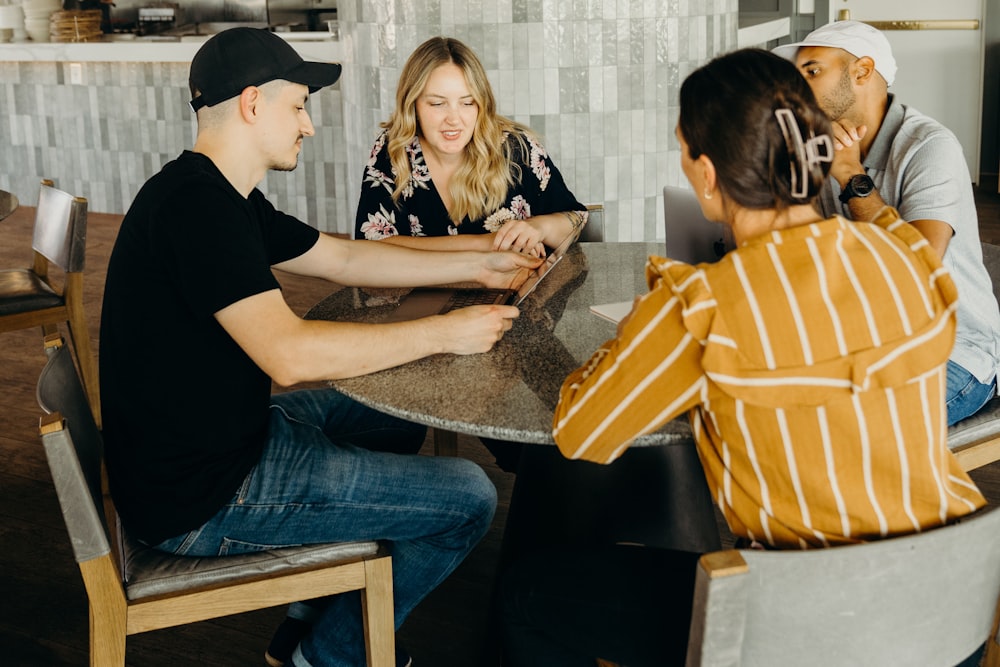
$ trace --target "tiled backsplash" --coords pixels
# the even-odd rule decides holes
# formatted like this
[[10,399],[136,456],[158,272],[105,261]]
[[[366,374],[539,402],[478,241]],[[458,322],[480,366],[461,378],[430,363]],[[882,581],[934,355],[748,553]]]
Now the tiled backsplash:
[[[577,197],[585,203],[604,203],[605,237],[610,240],[650,240],[662,237],[662,185],[682,182],[674,130],[679,84],[685,75],[713,55],[736,47],[737,0],[444,0],[400,3],[394,0],[344,0],[338,9],[345,72],[341,82],[310,97],[309,107],[317,132],[305,142],[299,168],[289,173],[270,173],[260,187],[276,205],[325,231],[351,232],[363,168],[378,126],[391,113],[399,71],[411,51],[427,37],[440,34],[457,37],[471,46],[482,59],[497,95],[500,112],[536,129]],[[55,179],[59,187],[88,198],[91,211],[124,213],[141,184],[167,161],[193,144],[195,125],[187,103],[187,63],[82,62],[82,84],[71,84],[68,62],[0,62],[0,189],[10,190],[29,205],[37,196],[37,183],[43,176]]]
[[423,3],[417,8],[391,0],[347,0],[338,6],[345,60],[344,91],[349,191],[359,191],[362,169],[379,122],[386,120],[392,111],[398,75],[408,55],[427,38],[438,34],[458,38],[474,49],[487,69],[501,112],[537,130],[573,192],[585,203],[604,203],[605,237],[610,240],[650,240],[662,237],[662,186],[682,182],[675,130],[679,86],[685,75],[715,54],[735,48],[738,28],[736,0],[463,0],[445,0]]
[[[142,184],[165,163],[193,145],[196,125],[188,105],[187,63],[81,62],[83,86],[69,84],[68,62],[0,62],[0,170],[0,188],[15,193],[23,203],[34,205],[40,178],[52,178],[60,188],[88,199],[89,211],[123,213]],[[293,173],[270,172],[260,187],[280,207],[323,230],[335,231],[347,216],[346,155],[339,85],[310,96],[309,109],[317,129],[316,136],[306,140],[298,168]]]

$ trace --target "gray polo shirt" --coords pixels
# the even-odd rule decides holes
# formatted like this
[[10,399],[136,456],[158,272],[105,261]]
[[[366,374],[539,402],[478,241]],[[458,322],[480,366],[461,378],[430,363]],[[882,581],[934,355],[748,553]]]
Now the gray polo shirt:
[[[993,294],[990,277],[983,263],[977,215],[971,180],[961,146],[954,134],[938,122],[899,102],[890,93],[888,110],[873,144],[864,162],[865,171],[873,180],[884,201],[898,210],[904,220],[932,219],[947,222],[955,231],[942,262],[956,283],[959,295],[956,340],[951,359],[969,371],[982,383],[991,382],[1000,366],[1000,310]],[[840,186],[831,178],[831,187],[825,189],[821,197],[822,213],[828,217],[836,212],[850,218],[848,208],[838,201]]]

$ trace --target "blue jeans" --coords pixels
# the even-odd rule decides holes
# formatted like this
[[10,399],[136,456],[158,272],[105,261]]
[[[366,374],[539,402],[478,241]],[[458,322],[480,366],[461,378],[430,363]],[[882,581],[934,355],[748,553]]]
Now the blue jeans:
[[[211,556],[242,553],[275,547],[314,543],[383,540],[392,556],[396,628],[400,626],[411,610],[461,563],[490,527],[497,501],[496,490],[481,468],[466,459],[404,455],[372,450],[395,440],[408,441],[425,428],[373,411],[332,390],[309,390],[272,396],[269,438],[260,460],[228,504],[198,530],[162,542],[157,548],[182,555]],[[333,597],[294,654],[293,663],[306,667],[365,665],[360,596],[355,592]]]
[[949,360],[947,364],[946,399],[948,427],[972,415],[985,405],[994,394],[996,389],[996,378],[989,384],[980,383],[971,373],[961,366]]

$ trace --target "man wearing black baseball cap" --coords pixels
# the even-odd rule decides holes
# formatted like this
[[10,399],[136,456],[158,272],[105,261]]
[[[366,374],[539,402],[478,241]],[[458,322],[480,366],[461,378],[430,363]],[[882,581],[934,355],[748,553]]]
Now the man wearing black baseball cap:
[[[315,133],[306,106],[309,94],[338,80],[340,65],[303,61],[287,42],[266,30],[235,28],[209,38],[193,59],[189,76],[198,125],[196,143],[144,184],[125,216],[109,264],[102,312],[100,354],[106,460],[113,497],[125,527],[135,538],[165,551],[192,556],[215,556],[275,546],[378,539],[392,550],[397,627],[419,601],[460,563],[490,526],[497,491],[479,467],[464,459],[399,455],[419,449],[425,429],[373,411],[329,389],[270,394],[272,381],[282,385],[369,373],[437,353],[471,354],[490,350],[519,312],[512,306],[476,307],[410,322],[371,325],[302,320],[286,304],[271,268],[352,285],[394,287],[474,281],[497,287],[509,285],[517,272],[536,266],[538,259],[511,252],[422,252],[391,245],[335,238],[275,209],[256,186],[270,169],[294,170],[304,137]],[[366,661],[358,596],[339,596],[331,600],[285,665],[361,665]]]
[[192,95],[191,108],[196,112],[204,106],[210,107],[238,95],[247,87],[260,85],[275,80],[283,80],[308,86],[310,94],[335,83],[340,76],[341,66],[337,63],[305,62],[288,42],[268,30],[241,27],[224,31],[212,37],[197,52],[191,64],[189,80]]

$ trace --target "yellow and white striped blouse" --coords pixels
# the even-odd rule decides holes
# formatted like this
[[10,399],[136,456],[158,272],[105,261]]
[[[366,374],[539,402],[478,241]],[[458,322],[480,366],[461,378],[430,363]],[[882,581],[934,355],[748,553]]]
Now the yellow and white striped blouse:
[[646,269],[650,292],[641,298],[615,340],[609,341],[564,382],[554,421],[554,438],[566,457],[609,463],[635,439],[687,410],[709,486],[734,533],[779,548],[808,548],[875,539],[939,526],[981,507],[986,501],[946,447],[945,366],[954,340],[957,291],[924,237],[888,207],[871,223],[854,223],[839,217],[754,238],[715,264],[690,265],[652,256]]

